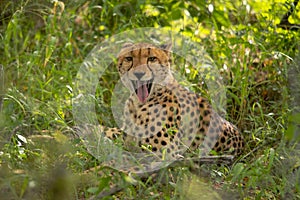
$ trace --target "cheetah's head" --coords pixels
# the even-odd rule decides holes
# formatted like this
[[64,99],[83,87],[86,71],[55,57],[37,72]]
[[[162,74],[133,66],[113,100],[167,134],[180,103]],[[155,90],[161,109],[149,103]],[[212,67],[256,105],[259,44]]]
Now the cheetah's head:
[[135,93],[137,98],[141,103],[145,103],[150,96],[151,96],[156,85],[164,85],[173,80],[170,68],[171,61],[170,54],[171,44],[158,47],[154,45],[146,43],[140,43],[134,44],[130,43],[126,43],[122,48],[118,56],[118,69],[121,79],[123,83],[130,91]]

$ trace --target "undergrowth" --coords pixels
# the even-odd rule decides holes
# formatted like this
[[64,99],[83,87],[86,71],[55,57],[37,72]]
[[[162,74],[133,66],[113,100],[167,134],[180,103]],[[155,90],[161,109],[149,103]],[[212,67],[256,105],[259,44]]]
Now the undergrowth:
[[[300,32],[287,30],[277,27],[279,16],[284,15],[289,8],[289,4],[283,2],[229,1],[218,1],[211,4],[200,1],[173,2],[111,1],[59,1],[24,0],[20,1],[1,1],[0,6],[0,62],[4,70],[0,72],[4,80],[4,85],[0,87],[2,106],[0,114],[0,199],[88,199],[109,186],[109,181],[126,186],[124,190],[106,199],[197,199],[201,198],[216,199],[300,199],[300,172],[299,133],[299,100],[299,56]],[[100,176],[88,170],[99,165],[98,161],[91,156],[71,128],[74,124],[72,113],[72,102],[75,77],[84,59],[92,49],[106,38],[126,30],[141,27],[167,27],[171,27],[184,35],[192,37],[203,46],[218,67],[225,85],[227,97],[226,118],[238,126],[245,138],[246,144],[244,154],[232,165],[218,165],[201,166],[193,170],[183,167],[163,169],[156,181],[149,177],[143,180],[115,172],[117,176]],[[97,90],[97,111],[100,123],[110,126],[115,125],[110,109],[110,97],[118,77],[116,71],[111,70],[99,82]],[[188,80],[200,91],[199,77]],[[289,18],[293,23],[299,24],[299,11]],[[110,169],[100,169],[105,173],[110,174]],[[214,9],[210,12],[212,4]]]

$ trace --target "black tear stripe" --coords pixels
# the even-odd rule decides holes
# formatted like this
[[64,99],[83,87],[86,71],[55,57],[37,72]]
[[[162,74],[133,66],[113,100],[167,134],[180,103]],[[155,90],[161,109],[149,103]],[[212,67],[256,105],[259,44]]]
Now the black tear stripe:
[[127,71],[128,71],[133,68],[133,62],[130,67],[129,67]]
[[154,74],[151,68],[148,63],[147,61],[147,67],[150,71],[152,75],[152,78]]
[[[133,62],[132,60],[131,65],[127,70],[123,70],[125,71],[128,71],[133,68]],[[120,70],[122,65],[123,65],[123,61],[120,65]],[[130,52],[131,54],[132,56],[132,51]],[[124,59],[123,60],[124,62]]]

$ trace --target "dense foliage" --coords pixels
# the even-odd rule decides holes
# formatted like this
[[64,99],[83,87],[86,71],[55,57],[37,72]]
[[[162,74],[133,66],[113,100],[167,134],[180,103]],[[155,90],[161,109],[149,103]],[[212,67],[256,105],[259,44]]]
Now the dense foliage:
[[[0,128],[0,199],[83,199],[90,198],[109,186],[109,182],[123,184],[128,188],[108,198],[133,199],[202,199],[199,197],[215,199],[300,199],[299,109],[300,95],[300,59],[299,55],[300,27],[300,6],[289,0],[258,1],[254,0],[182,1],[153,1],[97,0],[85,1],[29,0],[15,1],[5,0],[0,2],[0,93],[1,97]],[[193,170],[183,167],[162,170],[160,178],[155,181],[150,178],[143,180],[135,179],[127,175],[105,176],[98,177],[96,172],[86,172],[100,163],[90,155],[71,129],[74,124],[72,113],[73,84],[78,70],[84,59],[94,47],[105,39],[117,33],[139,27],[167,27],[191,38],[202,45],[218,67],[226,84],[227,100],[227,118],[238,126],[246,140],[245,153],[232,165],[217,166],[213,165],[199,167]],[[97,89],[99,121],[108,126],[115,125],[110,112],[110,97],[117,79],[116,70],[110,70],[101,80]],[[192,76],[188,78],[200,92],[201,85],[197,76]],[[289,12],[287,20],[281,20]]]

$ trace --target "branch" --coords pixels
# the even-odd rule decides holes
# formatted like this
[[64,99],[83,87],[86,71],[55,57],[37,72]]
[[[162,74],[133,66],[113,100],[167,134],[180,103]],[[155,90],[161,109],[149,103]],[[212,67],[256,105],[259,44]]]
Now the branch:
[[[199,158],[184,158],[176,160],[169,165],[168,167],[173,167],[184,166],[188,167],[193,165],[194,164],[200,165],[207,164],[230,164],[234,161],[234,156],[230,155],[224,155],[220,156],[203,156]],[[104,197],[112,195],[125,189],[125,187],[115,185],[110,188],[110,190],[106,190],[101,192],[97,195],[90,197],[89,200],[100,199],[104,198]],[[156,174],[160,169],[157,170],[149,172],[134,174],[140,179],[149,177],[150,175],[156,176]],[[91,169],[95,171],[95,168]]]

